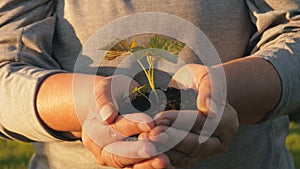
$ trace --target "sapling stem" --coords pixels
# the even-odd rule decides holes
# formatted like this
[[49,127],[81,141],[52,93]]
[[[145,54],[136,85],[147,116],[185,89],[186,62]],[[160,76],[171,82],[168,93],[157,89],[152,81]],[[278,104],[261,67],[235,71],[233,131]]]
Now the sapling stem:
[[155,57],[153,56],[147,55],[149,56],[145,56],[147,57],[147,61],[149,66],[148,70],[146,69],[139,59],[137,61],[140,66],[143,70],[149,83],[150,87],[156,98],[157,104],[159,100],[158,95],[156,91],[154,77],[154,63]]

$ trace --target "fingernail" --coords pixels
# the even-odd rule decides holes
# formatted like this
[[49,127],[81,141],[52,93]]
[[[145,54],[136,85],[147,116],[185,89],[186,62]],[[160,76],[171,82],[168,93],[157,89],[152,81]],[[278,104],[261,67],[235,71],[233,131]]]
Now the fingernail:
[[139,123],[138,126],[139,129],[146,132],[147,131],[151,131],[151,130],[150,126],[146,123]]
[[155,124],[159,125],[170,126],[171,125],[171,121],[166,119],[161,119],[163,120],[160,120]]
[[103,106],[100,111],[100,115],[103,121],[107,121],[112,115],[113,113],[113,109],[111,105],[109,104],[104,106]]

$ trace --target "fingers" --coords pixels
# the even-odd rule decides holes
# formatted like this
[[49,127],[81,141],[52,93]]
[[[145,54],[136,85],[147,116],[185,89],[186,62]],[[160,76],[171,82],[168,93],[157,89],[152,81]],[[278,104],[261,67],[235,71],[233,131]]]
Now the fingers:
[[144,168],[151,169],[171,169],[173,168],[168,157],[164,154],[160,154],[162,155],[159,155],[150,160],[144,161],[145,162],[138,163],[134,165],[133,169],[146,169]]
[[182,89],[196,89],[196,87],[194,86],[196,82],[196,76],[195,76],[193,71],[190,67],[189,65],[185,65],[177,71],[176,72],[172,78],[168,86],[173,87],[178,87]]
[[[181,129],[175,128],[165,126],[158,126],[151,130],[151,132],[147,135],[143,133],[140,139],[144,138],[148,139],[152,141],[157,142],[160,153],[164,147],[167,151],[170,147],[172,151],[178,152],[188,156],[188,160],[186,161],[184,165],[192,164],[202,159],[210,156],[216,154],[225,152],[228,148],[231,141],[237,133],[239,124],[237,114],[234,108],[227,103],[225,106],[224,112],[220,121],[217,121],[218,125],[216,129],[211,126],[213,122],[207,122],[208,127],[203,127],[202,131],[192,132],[182,131]],[[177,117],[176,111],[170,112],[163,112],[165,114],[158,117],[158,119],[162,118],[166,118],[173,119]],[[170,156],[169,157],[173,165],[174,158],[179,158]],[[204,119],[202,126],[206,123]],[[178,164],[179,167],[183,164]],[[185,113],[186,116],[189,113]]]
[[183,130],[190,131],[195,133],[200,134],[202,128],[206,120],[206,116],[199,112],[195,110],[179,110],[181,111],[175,110],[171,110],[169,111],[161,112],[155,116],[154,121],[156,125],[173,126],[171,127]]
[[201,79],[207,75],[207,67],[203,65],[197,64],[187,64],[179,69],[174,75],[172,78],[171,83],[172,84],[176,83],[177,81],[177,85],[174,85],[184,89],[194,89],[196,92],[198,88],[196,83],[200,84],[199,82]]
[[173,167],[172,167],[169,159],[167,155],[163,154],[161,154],[151,159],[138,163],[135,164],[131,166],[126,167],[125,169],[157,169],[173,169]]
[[120,134],[124,135],[124,137],[135,135],[143,132],[147,132],[151,131],[152,128],[154,128],[154,122],[153,122],[151,117],[143,113],[132,113],[134,114],[130,114],[122,115],[118,116],[116,120],[111,126],[115,131],[120,133]]
[[219,137],[222,141],[224,147],[228,147],[231,141],[237,133],[239,128],[239,122],[236,110],[230,105],[227,103],[226,103],[223,115],[220,121],[220,123],[218,127],[216,129],[213,135],[215,135]]
[[[192,150],[196,148],[191,144],[185,146],[185,142],[188,143],[192,140],[195,140],[205,142],[205,139],[199,140],[200,136],[203,138],[211,136],[217,137],[221,140],[224,147],[228,147],[232,139],[237,133],[239,124],[237,114],[234,108],[226,103],[224,111],[220,120],[216,117],[214,118],[206,119],[206,117],[199,113],[195,122],[193,126],[190,131],[183,127],[181,127],[185,124],[189,124],[194,122],[193,121],[185,120],[182,118],[178,118],[179,111],[172,111],[162,112],[157,119],[154,119],[158,125],[165,125],[167,120],[170,120],[171,128],[164,126],[158,126],[153,129],[147,137],[151,136],[151,140],[158,142],[164,142],[168,137],[168,144],[171,144],[175,140],[179,140],[183,139],[183,141],[177,145],[184,148],[189,155],[190,153],[189,149],[184,147],[188,147]],[[191,111],[184,111],[183,116],[189,116],[189,113],[195,113]],[[177,122],[182,125],[176,125],[172,124],[176,118]],[[186,119],[193,119],[191,118],[184,118]],[[180,148],[176,150],[181,151]],[[153,137],[158,136],[160,137]]]
[[104,150],[101,155],[101,159],[103,159],[110,166],[123,167],[143,161],[149,159],[154,156],[158,154],[157,153],[155,146],[151,143],[146,141],[120,141],[107,145],[104,149]]
[[190,157],[187,155],[183,153],[173,150],[170,150],[165,153],[169,158],[171,165],[176,167],[186,163],[186,162]]
[[201,77],[203,78],[199,78],[196,80],[198,80],[196,84],[198,88],[197,89],[198,93],[197,102],[197,107],[200,112],[205,114],[207,115],[211,115],[215,116],[219,113],[221,113],[219,111],[223,109],[225,104],[226,99],[226,81],[224,73],[221,69],[208,68],[206,74]]
[[122,140],[125,138],[144,132],[148,132],[154,127],[154,123],[150,120],[152,120],[148,115],[140,113],[131,114],[123,115],[118,116],[116,120],[113,124],[109,125],[105,125],[99,122],[98,117],[97,119],[96,114],[90,113],[85,121],[83,125],[83,130],[88,136],[90,138],[99,146],[102,147],[102,148],[111,143]]
[[[226,151],[226,147],[223,142],[219,137],[214,136],[208,137],[204,143],[199,142],[199,138],[200,136],[196,134],[164,126],[159,126],[151,131],[148,137],[152,141],[157,143],[155,144],[159,152],[163,152],[167,151],[166,153],[170,159],[172,166],[184,166],[192,164],[200,160],[215,154],[221,153]],[[165,139],[165,134],[169,135],[168,136],[168,140]],[[163,131],[163,134],[159,133]]]
[[[213,111],[217,111],[218,106],[224,106],[223,102],[226,98],[226,85],[225,80],[224,73],[222,69],[218,69],[207,67],[202,65],[194,64],[188,64],[179,69],[174,75],[170,83],[171,86],[177,87],[181,89],[191,89],[195,90],[198,94],[197,100],[196,102],[198,110],[206,115],[213,113],[219,113]],[[213,104],[211,100],[212,100],[218,104]]]
[[100,120],[101,118],[101,123],[106,124],[111,124],[115,119],[118,115],[117,107],[115,106],[111,93],[111,79],[105,78],[98,82],[97,86],[96,84],[95,95],[95,102],[96,100],[95,106],[96,104],[95,109],[94,111],[99,112]]
[[209,78],[209,76],[206,76],[202,78],[200,83],[196,85],[198,86],[198,88],[197,90],[198,94],[196,103],[197,107],[200,112],[206,114],[204,115],[208,115],[210,111],[210,102],[209,102],[212,96],[212,89],[211,82]]
[[138,83],[131,78],[126,76],[118,75],[117,75],[105,78],[99,82],[98,83],[95,90],[95,97],[99,111],[100,116],[103,124],[111,124],[115,119],[118,115],[120,106],[127,102],[128,102],[133,98],[135,94],[133,94],[128,97],[124,97],[124,94],[125,95],[131,91],[136,87],[138,86]]
[[128,142],[124,141],[120,141],[107,145],[104,149],[95,144],[84,132],[82,137],[83,143],[88,150],[92,152],[96,160],[100,165],[109,166],[120,168],[123,168],[127,166],[135,166],[133,165],[138,164],[136,168],[146,167],[147,168],[165,168],[170,167],[170,162],[166,156],[160,156],[153,158],[151,157],[157,154],[156,148],[150,142],[140,141]]
[[95,144],[92,139],[91,140],[85,132],[83,132],[82,135],[82,142],[85,147],[86,148],[92,153],[95,158],[95,160],[96,160],[98,164],[103,165],[103,166],[106,165],[104,161],[99,157],[101,157],[102,147]]
[[[173,166],[179,166],[189,164],[191,159],[195,159],[200,160],[215,154],[221,153],[226,151],[226,147],[223,142],[219,137],[215,136],[211,136],[206,138],[204,143],[199,141],[200,137],[198,134],[188,132],[164,126],[159,126],[152,130],[148,137],[151,141],[155,142],[159,152],[172,151],[172,153],[168,152],[168,156],[170,159]],[[167,140],[165,139],[165,135],[168,135]],[[161,133],[163,130],[163,134]]]
[[211,137],[205,142],[200,144],[199,142],[195,142],[195,144],[199,144],[197,146],[198,148],[194,150],[194,152],[190,155],[191,157],[188,161],[187,159],[187,163],[192,162],[196,160],[203,159],[213,155],[226,152],[227,148],[224,147],[222,141],[217,137]]
[[[172,165],[173,166],[179,166],[185,162],[190,157],[184,153],[177,151],[174,149],[169,150],[170,147],[164,145],[170,145],[168,140],[169,138],[169,136],[165,137],[165,135],[160,135],[162,134],[158,132],[163,132],[163,130],[166,130],[166,128],[164,128],[156,129],[156,128],[152,130],[157,130],[158,134],[158,136],[152,136],[148,135],[151,133],[141,133],[139,136],[139,140],[142,140],[153,141],[153,144],[156,146],[158,153],[164,153],[168,156],[169,160],[169,161]],[[154,134],[153,132],[152,135]]]
[[118,111],[117,110],[113,104],[107,100],[105,101],[104,101],[99,105],[103,105],[100,110],[100,116],[102,120],[103,124],[110,124],[115,120],[118,115]]
[[164,152],[169,150],[170,149],[180,152],[181,152],[187,155],[192,154],[197,148],[198,150],[199,142],[199,135],[178,129],[173,128],[164,126],[159,126],[155,128],[149,133],[149,139],[154,142],[157,142],[157,148],[158,146],[160,152]]

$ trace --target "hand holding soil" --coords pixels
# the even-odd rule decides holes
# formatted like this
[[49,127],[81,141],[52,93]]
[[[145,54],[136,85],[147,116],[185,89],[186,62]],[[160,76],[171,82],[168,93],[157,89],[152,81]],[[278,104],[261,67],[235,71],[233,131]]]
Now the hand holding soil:
[[[144,133],[140,135],[139,139],[144,140],[150,140],[154,142],[159,152],[163,150],[170,149],[164,153],[168,156],[173,166],[187,166],[192,165],[207,157],[220,153],[224,153],[228,148],[231,141],[237,132],[239,124],[236,111],[230,104],[226,104],[223,115],[219,124],[217,128],[211,136],[206,136],[202,134],[208,131],[202,131],[204,124],[207,119],[207,116],[200,112],[191,110],[182,111],[180,112],[175,110],[167,111],[160,113],[155,121],[157,125],[150,133]],[[195,123],[190,131],[185,131],[185,125],[191,121],[195,114],[197,114],[197,118]],[[184,137],[175,147],[170,147],[175,142]],[[179,113],[183,113],[186,117],[178,119]],[[201,143],[200,138],[207,137],[205,142]],[[173,126],[175,120],[177,124],[175,129]]]
[[[202,65],[190,64],[192,65],[187,65],[177,71],[171,81],[169,86],[174,86],[184,91],[193,90],[198,94],[196,99],[185,102],[196,102],[194,108],[186,110],[182,109],[172,110],[162,112],[156,115],[155,122],[157,126],[148,133],[141,134],[139,138],[143,140],[150,140],[156,143],[156,147],[161,151],[168,150],[166,153],[170,159],[173,166],[185,166],[194,164],[200,160],[215,154],[225,152],[228,148],[229,144],[237,132],[239,124],[236,110],[226,101],[223,114],[215,131],[210,135],[210,131],[202,131],[205,130],[214,130],[212,129],[203,127],[209,117],[213,121],[218,111],[219,105],[224,103],[218,98],[212,98],[212,92],[222,92],[222,86],[215,84],[213,85],[210,77],[215,76],[213,70]],[[191,130],[187,130],[186,125],[192,123],[193,123]],[[169,145],[177,145],[173,147]],[[196,122],[194,119],[196,116]]]

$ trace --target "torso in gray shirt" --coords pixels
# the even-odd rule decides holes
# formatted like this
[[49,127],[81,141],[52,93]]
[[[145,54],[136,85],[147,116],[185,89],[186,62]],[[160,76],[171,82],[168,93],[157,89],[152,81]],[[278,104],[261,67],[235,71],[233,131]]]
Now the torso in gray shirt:
[[[90,2],[86,0],[58,0],[56,10],[57,19],[56,24],[56,30],[53,43],[54,44],[53,55],[63,70],[73,72],[76,59],[82,48],[85,43],[96,31],[106,24],[113,20],[126,15],[143,12],[158,12],[171,14],[182,18],[190,22],[199,28],[206,34],[213,44],[218,52],[223,63],[224,62],[245,56],[249,40],[253,32],[254,28],[248,14],[248,10],[244,1],[240,0],[230,0],[226,1],[214,0],[208,1],[200,0],[112,0],[94,1]],[[288,117],[282,117],[275,120],[271,120],[258,125],[245,125],[241,126],[239,132],[231,144],[228,152],[201,161],[193,168],[210,169],[288,169],[293,168],[291,158],[284,145],[285,140],[288,127]],[[32,159],[30,169],[37,169],[48,168],[61,169],[65,168],[92,169],[105,168],[98,165],[92,156],[83,146],[80,141],[70,142],[35,143],[36,151],[35,155]],[[198,58],[192,54],[181,57],[188,63],[195,62],[199,62]],[[188,48],[184,53],[191,53]],[[114,62],[110,65],[114,66]]]

